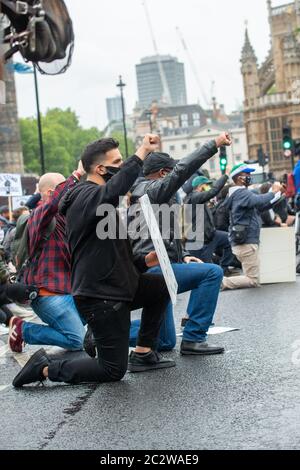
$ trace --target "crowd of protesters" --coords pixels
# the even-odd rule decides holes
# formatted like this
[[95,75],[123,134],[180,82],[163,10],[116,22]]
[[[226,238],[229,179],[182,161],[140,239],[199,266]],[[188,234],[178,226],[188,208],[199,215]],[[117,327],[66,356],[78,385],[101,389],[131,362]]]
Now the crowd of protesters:
[[[151,134],[146,136],[136,154],[124,162],[117,142],[109,137],[92,143],[85,149],[78,167],[69,178],[54,173],[43,175],[40,179],[37,192],[24,207],[10,215],[7,207],[0,208],[1,243],[0,256],[0,322],[9,327],[9,346],[14,353],[22,353],[25,345],[57,346],[68,351],[85,351],[78,359],[53,359],[41,348],[35,353],[15,378],[12,384],[17,388],[36,382],[52,381],[72,384],[113,382],[121,380],[127,371],[137,373],[174,367],[176,363],[163,357],[158,352],[174,350],[177,341],[172,303],[151,236],[137,236],[136,224],[141,218],[140,198],[147,194],[153,206],[184,206],[190,209],[190,222],[182,221],[182,212],[172,212],[166,237],[160,216],[158,220],[169,259],[178,284],[178,293],[191,292],[186,314],[182,322],[183,332],[180,353],[187,356],[197,356],[223,354],[224,348],[207,342],[208,330],[213,323],[220,291],[259,287],[259,247],[261,226],[286,227],[295,224],[295,215],[285,194],[287,188],[279,181],[252,188],[251,174],[255,171],[246,164],[236,165],[229,174],[214,182],[200,169],[224,145],[231,146],[230,134],[224,133],[179,161],[159,151],[159,137]],[[12,305],[30,302],[32,310],[42,322],[32,323],[14,313]],[[114,236],[101,237],[100,224],[108,221],[117,229]],[[120,197],[126,197],[126,226],[120,207]],[[140,320],[130,322],[131,311],[142,309]],[[204,215],[199,225],[199,207]],[[134,348],[128,358],[129,346]]]

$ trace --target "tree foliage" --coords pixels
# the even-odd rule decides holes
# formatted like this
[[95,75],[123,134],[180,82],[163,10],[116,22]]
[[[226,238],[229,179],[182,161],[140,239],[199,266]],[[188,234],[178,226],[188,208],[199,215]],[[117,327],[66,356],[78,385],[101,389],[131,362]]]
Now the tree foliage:
[[[122,155],[124,159],[126,158],[126,154],[125,143],[124,134],[121,132],[113,132],[112,135],[113,138],[117,140],[120,144],[120,146],[119,148]],[[133,156],[136,150],[134,143],[131,139],[127,139],[128,145],[128,157]]]
[[[89,129],[85,129],[81,127],[77,116],[71,109],[63,110],[55,108],[48,110],[45,116],[42,116],[42,124],[46,171],[49,172],[57,172],[67,176],[77,167],[80,156],[87,144],[104,136],[95,126]],[[40,174],[41,168],[37,126],[37,122],[35,118],[24,118],[20,120],[20,125],[25,168],[26,172]],[[117,133],[112,136],[120,141],[120,150],[125,157],[125,149],[123,133]],[[134,151],[133,142],[129,140],[129,153],[133,155]]]

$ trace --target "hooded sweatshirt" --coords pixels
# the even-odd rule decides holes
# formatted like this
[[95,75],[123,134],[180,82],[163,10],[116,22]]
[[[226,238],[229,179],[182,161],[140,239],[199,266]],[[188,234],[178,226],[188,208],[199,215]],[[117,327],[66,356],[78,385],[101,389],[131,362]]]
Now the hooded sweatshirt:
[[[100,186],[92,182],[86,182],[78,185],[65,196],[60,205],[60,212],[66,216],[67,237],[71,254],[71,276],[72,296],[77,297],[86,297],[107,300],[132,302],[138,287],[140,274],[135,267],[129,239],[120,239],[119,232],[120,219],[118,213],[115,209],[119,204],[119,197],[125,196],[140,173],[142,162],[138,157],[134,156],[126,161],[119,172],[107,184]],[[104,240],[99,239],[97,235],[97,227],[108,215],[116,226],[116,237],[111,234]],[[107,209],[105,215],[97,216],[97,209],[105,204]]]
[[230,189],[227,203],[230,213],[230,219],[229,238],[233,247],[235,245],[232,234],[233,232],[233,227],[237,225],[242,225],[247,226],[247,237],[244,244],[259,244],[260,239],[261,219],[259,213],[270,207],[271,202],[275,196],[273,192],[262,195],[258,195],[249,190],[248,188],[237,186]]

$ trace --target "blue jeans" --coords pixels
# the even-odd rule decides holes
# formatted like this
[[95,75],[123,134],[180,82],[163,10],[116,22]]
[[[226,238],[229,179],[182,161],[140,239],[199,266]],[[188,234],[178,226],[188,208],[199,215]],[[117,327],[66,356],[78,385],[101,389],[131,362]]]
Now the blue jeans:
[[78,312],[73,299],[72,295],[58,296],[40,297],[32,302],[32,308],[38,317],[42,320],[45,325],[40,325],[27,322],[23,322],[23,336],[25,343],[35,345],[47,345],[58,346],[64,349],[72,351],[82,350],[85,333],[83,322]]
[[[180,294],[191,291],[187,312],[189,316],[189,320],[183,332],[183,341],[192,342],[205,342],[207,338],[207,332],[212,323],[217,304],[218,298],[223,277],[223,272],[220,267],[212,264],[203,264],[194,263],[190,264],[172,264],[176,279],[178,283],[178,294]],[[168,351],[173,349],[176,345],[176,332],[173,314],[173,308],[171,303],[169,303],[163,323],[161,327],[158,345],[158,351]],[[130,346],[135,347],[140,324],[140,320],[136,320],[131,323],[130,338]],[[161,274],[161,267],[150,268],[149,272],[155,274]]]

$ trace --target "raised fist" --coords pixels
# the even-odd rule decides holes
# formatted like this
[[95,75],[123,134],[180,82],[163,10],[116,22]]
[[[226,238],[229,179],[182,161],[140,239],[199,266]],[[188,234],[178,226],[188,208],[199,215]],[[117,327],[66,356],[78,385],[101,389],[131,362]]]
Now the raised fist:
[[229,146],[232,144],[232,140],[230,134],[227,132],[223,132],[220,136],[216,138],[216,144],[218,148],[222,147],[223,146]]

